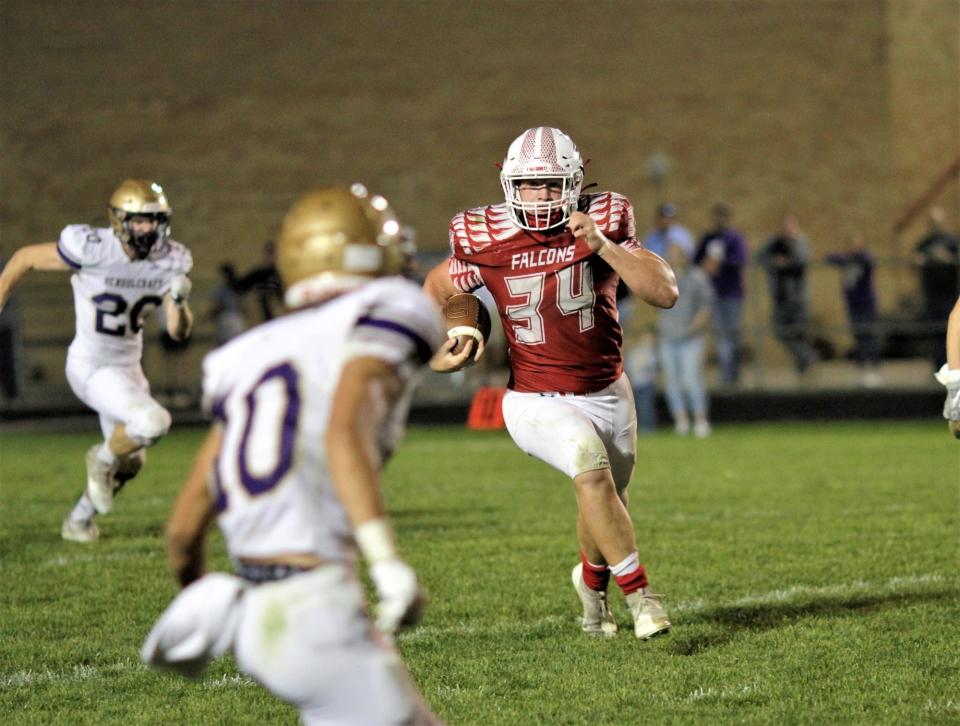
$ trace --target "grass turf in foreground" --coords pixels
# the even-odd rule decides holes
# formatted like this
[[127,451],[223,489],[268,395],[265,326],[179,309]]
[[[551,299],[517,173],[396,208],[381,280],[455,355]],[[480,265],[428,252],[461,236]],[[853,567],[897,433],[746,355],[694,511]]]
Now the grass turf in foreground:
[[[519,452],[505,434],[414,428],[387,471],[386,486],[403,554],[415,566],[432,600],[423,625],[398,640],[405,659],[427,700],[450,724],[578,724],[677,723],[960,722],[960,579],[957,575],[960,496],[960,449],[940,425],[838,424],[722,427],[709,440],[695,441],[662,434],[641,440],[631,506],[642,554],[656,589],[665,593],[675,627],[671,636],[640,644],[632,637],[623,598],[611,593],[622,633],[610,641],[591,640],[577,629],[578,603],[568,578],[576,559],[574,495],[566,478]],[[196,684],[140,666],[137,650],[151,624],[175,592],[163,558],[161,528],[202,432],[181,429],[156,446],[142,475],[119,497],[114,514],[101,519],[102,541],[92,547],[60,542],[59,525],[83,485],[83,454],[94,435],[3,435],[0,440],[0,558],[5,584],[0,600],[0,709],[11,723],[296,723],[296,714],[236,671],[230,658],[216,662]],[[220,539],[214,536],[211,567],[227,568]]]

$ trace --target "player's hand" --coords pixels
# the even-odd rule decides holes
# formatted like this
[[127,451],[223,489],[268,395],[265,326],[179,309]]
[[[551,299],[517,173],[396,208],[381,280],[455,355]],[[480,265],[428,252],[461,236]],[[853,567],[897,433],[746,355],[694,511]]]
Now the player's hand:
[[598,252],[608,243],[608,239],[601,233],[594,219],[587,214],[579,211],[576,211],[571,214],[567,227],[576,238],[582,238],[593,252]]
[[945,363],[940,370],[935,373],[936,379],[947,388],[947,392],[943,409],[943,415],[948,421],[949,429],[956,438],[960,438],[960,369],[951,369]]
[[376,561],[370,565],[369,571],[378,595],[378,604],[376,610],[376,626],[382,632],[392,634],[403,628],[415,625],[421,619],[426,602],[425,597],[419,588],[414,571],[402,560],[396,558]]
[[483,340],[468,338],[461,351],[454,353],[454,349],[463,341],[457,336],[446,340],[436,352],[430,362],[431,369],[437,372],[448,373],[459,370],[479,360],[484,353],[485,347]]
[[173,303],[178,307],[182,307],[186,302],[192,289],[192,282],[185,274],[179,274],[172,279],[169,292]]

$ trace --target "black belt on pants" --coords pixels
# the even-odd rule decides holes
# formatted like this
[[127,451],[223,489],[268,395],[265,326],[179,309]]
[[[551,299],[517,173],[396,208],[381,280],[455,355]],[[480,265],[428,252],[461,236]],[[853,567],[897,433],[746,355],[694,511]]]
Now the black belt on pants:
[[291,576],[310,571],[314,567],[306,567],[283,564],[255,564],[243,562],[238,562],[235,569],[238,576],[252,583],[257,584],[281,580]]

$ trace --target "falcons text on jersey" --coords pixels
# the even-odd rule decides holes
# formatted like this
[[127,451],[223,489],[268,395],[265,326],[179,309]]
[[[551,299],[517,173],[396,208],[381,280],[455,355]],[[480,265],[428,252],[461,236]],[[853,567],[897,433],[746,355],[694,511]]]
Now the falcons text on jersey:
[[[577,241],[567,229],[538,232],[521,229],[512,220],[504,203],[470,209],[453,217],[449,231],[452,254],[448,268],[455,287],[467,293],[485,285],[495,300],[510,350],[512,375],[509,388],[522,392],[560,392],[581,394],[602,390],[622,375],[621,333],[616,306],[618,275],[581,240]],[[581,210],[590,215],[607,238],[629,250],[639,249],[631,204],[627,198],[616,193],[604,192],[581,198]]]

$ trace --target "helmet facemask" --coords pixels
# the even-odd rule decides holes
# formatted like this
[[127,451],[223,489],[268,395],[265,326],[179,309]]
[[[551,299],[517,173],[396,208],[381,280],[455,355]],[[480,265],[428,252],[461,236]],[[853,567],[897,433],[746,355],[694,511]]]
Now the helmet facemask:
[[[156,244],[165,242],[169,239],[170,229],[170,214],[166,212],[127,212],[121,209],[113,208],[111,216],[116,219],[119,230],[118,236],[122,242],[133,249],[138,259],[146,259]],[[131,223],[132,217],[140,217],[148,219],[155,223],[154,230],[138,235],[134,233]]]
[[[583,166],[581,157],[572,139],[560,130],[548,127],[538,127],[526,131],[512,143],[502,164],[501,181],[506,203],[515,223],[524,229],[542,231],[557,227],[567,222],[578,205],[583,179]],[[558,199],[539,200],[527,202],[522,199],[520,185],[522,181],[538,182],[556,182],[560,184],[560,194]]]

